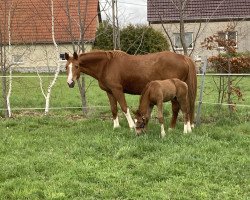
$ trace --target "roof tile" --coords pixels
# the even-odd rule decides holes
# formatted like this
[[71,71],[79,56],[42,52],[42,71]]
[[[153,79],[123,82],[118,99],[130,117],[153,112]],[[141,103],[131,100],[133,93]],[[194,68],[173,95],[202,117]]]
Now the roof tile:
[[[205,20],[209,19],[213,20],[230,19],[241,19],[245,18],[250,19],[250,0],[188,0],[187,3],[186,8],[184,12],[184,19],[188,21]],[[178,0],[147,0],[148,5],[147,12],[148,12],[147,17],[149,22],[172,21],[179,21],[180,15],[178,9]]]
[[[11,16],[11,41],[14,43],[52,43],[51,8],[51,0],[13,0],[11,1],[0,1],[0,31],[5,30],[7,36],[7,21],[9,10],[11,10],[10,14]],[[78,0],[68,0],[69,9],[68,9],[71,20],[72,25],[70,30],[68,17],[67,12],[67,7],[64,0],[54,0],[54,7],[55,29],[55,38],[57,42],[70,42],[73,40],[78,40],[80,36],[80,31],[78,9]],[[93,40],[95,36],[98,15],[97,11],[98,7],[98,0],[82,0],[80,5],[81,11],[81,18],[84,23],[84,39],[88,41]]]

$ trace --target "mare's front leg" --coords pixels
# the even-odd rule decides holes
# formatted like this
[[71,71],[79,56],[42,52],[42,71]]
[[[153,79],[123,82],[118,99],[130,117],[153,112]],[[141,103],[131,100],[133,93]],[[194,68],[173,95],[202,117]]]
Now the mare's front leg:
[[111,90],[114,97],[118,102],[121,107],[122,110],[127,119],[130,129],[134,129],[135,127],[135,125],[130,113],[129,108],[128,109],[127,104],[125,99],[125,95],[124,95],[122,87],[118,88],[115,88]]
[[116,129],[114,128],[119,128],[120,126],[118,116],[117,100],[115,98],[112,93],[107,92],[107,93],[109,100],[111,108],[111,113],[112,111],[114,125],[113,128]]
[[162,138],[165,137],[166,133],[165,134],[164,124],[163,109],[163,101],[159,101],[161,102],[157,102],[158,115],[158,119],[161,126],[161,136]]

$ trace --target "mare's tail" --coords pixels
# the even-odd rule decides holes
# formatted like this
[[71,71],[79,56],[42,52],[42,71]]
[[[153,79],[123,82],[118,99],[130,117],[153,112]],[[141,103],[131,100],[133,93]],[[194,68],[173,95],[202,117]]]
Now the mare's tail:
[[194,124],[195,110],[195,105],[197,90],[197,77],[196,73],[195,64],[191,59],[190,57],[185,57],[186,60],[188,64],[189,69],[188,76],[186,82],[188,86],[189,105],[190,113],[190,120],[191,124]]

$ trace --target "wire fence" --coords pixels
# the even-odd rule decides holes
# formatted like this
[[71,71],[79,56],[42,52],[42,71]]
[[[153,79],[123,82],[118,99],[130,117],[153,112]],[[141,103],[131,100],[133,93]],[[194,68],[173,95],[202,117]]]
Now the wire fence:
[[[205,74],[198,74],[198,81],[197,104],[213,106],[235,106],[238,108],[242,108],[246,109],[250,108],[250,74],[222,74],[209,73]],[[18,75],[12,75],[13,86],[10,100],[11,104],[11,109],[13,112],[30,111],[43,111],[45,108],[45,101],[40,89],[39,79],[37,75]],[[73,90],[69,89],[66,83],[66,75],[62,74],[58,77],[57,83],[54,88],[52,88],[51,102],[50,111],[63,110],[78,110],[80,113],[82,108],[79,92],[77,86]],[[88,109],[105,111],[109,112],[110,108],[108,99],[105,92],[100,89],[96,80],[88,77],[86,79]],[[237,87],[239,87],[243,95],[243,100],[238,99],[237,96],[233,97],[233,102],[235,103],[230,104],[225,101],[221,102],[218,102],[218,84],[220,77],[226,77],[228,76],[233,76]],[[128,102],[128,106],[136,109],[139,102],[139,95],[125,95]],[[40,75],[43,81],[45,91],[51,80],[55,76],[51,75]],[[202,93],[204,99],[200,100],[198,96],[201,89],[202,77],[206,77],[206,79]],[[0,102],[0,112],[6,111],[3,105],[3,99]],[[202,113],[203,114],[206,108],[203,108]],[[10,76],[6,76],[7,80],[11,77]]]

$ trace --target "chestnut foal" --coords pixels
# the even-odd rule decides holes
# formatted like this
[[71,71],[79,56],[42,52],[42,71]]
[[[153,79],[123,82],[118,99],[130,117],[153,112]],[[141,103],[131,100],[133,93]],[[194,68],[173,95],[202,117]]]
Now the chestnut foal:
[[[135,112],[135,116],[136,132],[139,136],[147,125],[154,105],[156,105],[158,109],[158,119],[161,126],[161,137],[163,138],[165,135],[163,112],[163,103],[169,101],[176,101],[179,105],[184,117],[184,133],[192,132],[191,131],[190,119],[189,112],[188,87],[186,83],[178,79],[174,78],[172,79],[160,80],[156,81],[152,81],[146,85],[144,89],[140,98],[140,102],[138,110]],[[172,127],[172,125],[169,126]]]

